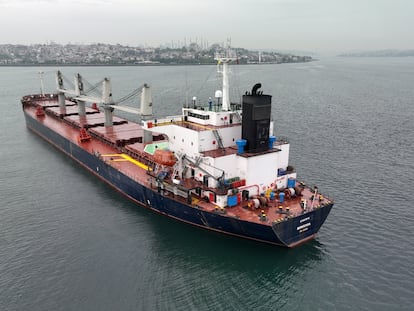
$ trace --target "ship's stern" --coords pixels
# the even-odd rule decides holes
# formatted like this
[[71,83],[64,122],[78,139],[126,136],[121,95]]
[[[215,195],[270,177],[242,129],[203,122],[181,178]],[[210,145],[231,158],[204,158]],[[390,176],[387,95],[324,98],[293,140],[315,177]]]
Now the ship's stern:
[[294,217],[287,217],[273,224],[272,228],[278,239],[287,247],[294,247],[314,238],[325,221],[333,206],[333,202],[329,203],[313,210]]

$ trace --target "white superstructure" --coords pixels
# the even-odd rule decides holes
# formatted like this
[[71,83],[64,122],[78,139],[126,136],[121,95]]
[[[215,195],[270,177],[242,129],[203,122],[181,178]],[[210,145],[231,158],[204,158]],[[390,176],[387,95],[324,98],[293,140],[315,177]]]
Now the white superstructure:
[[[168,137],[168,149],[174,152],[178,161],[176,166],[177,178],[193,178],[204,185],[204,195],[208,197],[209,192],[228,184],[232,181],[241,181],[234,184],[239,190],[248,190],[250,195],[259,195],[273,190],[286,188],[288,178],[296,178],[296,174],[289,164],[289,142],[278,140],[272,134],[273,126],[269,116],[261,112],[263,97],[267,102],[270,97],[257,91],[260,85],[254,87],[246,101],[258,101],[257,105],[253,103],[252,122],[261,118],[268,118],[267,125],[257,129],[257,137],[264,140],[268,146],[261,145],[260,150],[245,150],[241,145],[248,143],[243,135],[243,126],[249,127],[242,122],[242,105],[230,105],[229,91],[228,68],[229,63],[236,59],[227,54],[225,57],[215,56],[221,66],[220,72],[223,76],[222,105],[212,103],[211,99],[206,104],[198,104],[195,98],[190,107],[183,107],[182,115],[143,121],[143,126],[146,130],[164,134]],[[229,193],[214,196],[215,203],[222,207],[226,206]],[[262,138],[261,133],[266,133],[267,137]],[[255,142],[250,137],[250,146]],[[266,101],[264,108],[268,109]],[[244,119],[249,117],[243,114]]]

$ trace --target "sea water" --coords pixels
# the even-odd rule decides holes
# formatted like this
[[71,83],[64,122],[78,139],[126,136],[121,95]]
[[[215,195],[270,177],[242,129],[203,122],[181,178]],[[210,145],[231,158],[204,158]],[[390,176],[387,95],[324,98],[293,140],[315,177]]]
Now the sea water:
[[[334,207],[316,239],[295,249],[286,249],[226,236],[192,227],[153,213],[135,205],[47,143],[26,129],[20,99],[24,95],[40,92],[39,71],[43,71],[45,91],[54,92],[55,67],[0,67],[0,310],[412,310],[414,302],[414,206],[413,201],[414,157],[414,58],[333,58],[300,64],[266,65],[236,65],[231,67],[231,99],[235,102],[257,82],[261,82],[263,92],[273,96],[272,118],[275,123],[275,137],[289,137],[292,164],[297,169],[299,179],[316,186],[336,201]],[[154,113],[158,116],[179,114],[181,107],[196,95],[198,101],[207,103],[221,83],[214,66],[160,66],[156,67],[66,67],[60,68],[69,81],[77,71],[91,84],[105,77],[111,78],[115,100],[147,82],[153,89]]]

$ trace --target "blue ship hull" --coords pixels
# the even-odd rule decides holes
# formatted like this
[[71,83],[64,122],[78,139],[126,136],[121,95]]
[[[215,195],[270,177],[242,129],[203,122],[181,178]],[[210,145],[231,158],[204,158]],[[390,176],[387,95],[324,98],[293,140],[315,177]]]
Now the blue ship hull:
[[28,128],[50,143],[124,195],[139,205],[164,215],[199,227],[240,237],[287,247],[292,247],[312,239],[317,233],[329,214],[333,204],[326,205],[296,217],[289,218],[281,222],[275,223],[271,226],[242,220],[217,213],[205,211],[175,200],[141,184],[109,165],[96,156],[90,153],[36,120],[25,112],[26,124]]

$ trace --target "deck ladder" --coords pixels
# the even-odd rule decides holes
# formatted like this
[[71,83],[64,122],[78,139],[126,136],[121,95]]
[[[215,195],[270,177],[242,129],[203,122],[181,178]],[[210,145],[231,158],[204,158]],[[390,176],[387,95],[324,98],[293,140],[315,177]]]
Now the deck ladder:
[[224,149],[224,147],[222,139],[217,129],[214,129],[212,130],[215,137],[217,141],[218,145],[220,149]]

